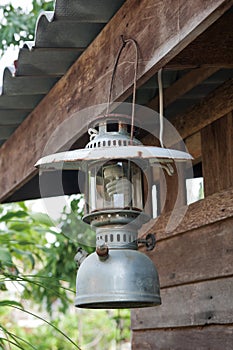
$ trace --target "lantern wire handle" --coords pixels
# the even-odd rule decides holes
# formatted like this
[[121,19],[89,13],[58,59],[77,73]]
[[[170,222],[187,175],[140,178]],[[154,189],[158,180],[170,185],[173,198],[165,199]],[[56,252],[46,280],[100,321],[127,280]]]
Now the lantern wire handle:
[[159,138],[160,144],[162,148],[164,148],[163,139],[163,93],[162,76],[162,70],[161,68],[158,72],[158,78],[159,96],[159,117],[160,123]]
[[126,46],[129,43],[133,44],[133,45],[135,49],[135,57],[134,70],[133,91],[132,105],[131,124],[131,132],[130,136],[131,142],[132,144],[133,139],[134,123],[135,115],[135,111],[136,91],[137,74],[138,62],[138,47],[137,43],[134,39],[130,38],[128,39],[124,39],[123,35],[121,35],[122,43],[122,45],[119,50],[116,57],[112,74],[108,99],[107,106],[107,110],[106,114],[108,115],[109,113],[111,98],[113,88],[113,84],[115,75],[119,61],[121,54],[123,50]]

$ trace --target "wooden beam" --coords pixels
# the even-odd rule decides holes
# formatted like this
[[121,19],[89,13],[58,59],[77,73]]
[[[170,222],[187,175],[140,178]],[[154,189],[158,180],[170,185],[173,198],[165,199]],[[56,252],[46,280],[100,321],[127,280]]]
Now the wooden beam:
[[161,291],[162,305],[149,309],[137,309],[132,313],[131,324],[133,330],[141,330],[177,327],[200,326],[215,324],[233,324],[233,305],[232,301],[233,281],[233,277],[219,280],[208,281],[170,288]]
[[228,68],[233,68],[233,33],[232,29],[233,17],[233,12],[229,11],[217,21],[208,28],[208,30],[203,33],[199,36],[182,51],[169,62],[168,63],[165,68],[171,69],[188,68],[203,66],[211,67]]
[[[215,194],[211,195],[204,199],[191,204],[187,207],[183,207],[170,212],[163,215],[154,220],[149,223],[144,225],[141,231],[140,237],[148,234],[146,233],[156,233],[156,237],[157,241],[170,238],[173,236],[181,234],[186,232],[192,230],[199,228],[205,225],[214,223],[225,219],[233,216],[233,187]],[[172,215],[176,220],[173,226],[168,229],[168,223]],[[182,215],[185,213],[185,216]]]
[[[40,158],[47,143],[55,129],[63,122],[79,111],[91,105],[96,105],[106,102],[107,98],[110,80],[117,50],[121,44],[121,35],[134,38],[138,43],[140,50],[140,59],[138,73],[138,87],[142,84],[198,36],[231,7],[233,0],[193,0],[188,2],[184,0],[162,0],[128,0],[104,28],[98,36],[73,65],[66,74],[52,89],[49,93],[0,149],[0,170],[2,174],[0,188],[1,200],[7,197],[35,174],[34,163]],[[114,98],[124,100],[130,93],[133,81],[132,74],[133,65],[129,62],[134,55],[133,48],[129,47],[124,54],[118,72],[119,78],[116,82]],[[87,117],[75,122],[68,134],[62,133],[57,143],[57,150],[65,146],[75,134],[74,130],[83,129],[83,124],[87,123]]]
[[[232,350],[233,338],[233,325],[223,325],[214,325],[208,326],[179,328],[165,329],[154,329],[142,331],[133,331],[132,338],[132,350],[144,349],[149,350],[153,349],[160,350],[170,349],[175,350],[187,349],[190,350],[207,350],[205,349],[217,350],[221,349],[228,350]],[[156,314],[157,310],[156,308],[153,313]]]
[[[179,114],[175,116],[170,118],[169,120],[178,131],[182,139],[185,139],[190,136],[198,132],[205,127],[233,110],[233,79],[230,79],[224,83],[206,96],[203,100],[182,114]],[[165,144],[167,145],[172,144],[173,135],[170,135],[169,132],[165,136],[166,141]]]
[[[164,108],[166,108],[167,107],[177,99],[184,95],[184,94],[188,92],[219,70],[219,68],[215,67],[202,67],[194,69],[193,69],[178,80],[173,84],[166,89],[165,88],[163,96],[164,98]],[[151,100],[146,106],[155,110],[158,110],[159,101],[159,97],[157,96]]]
[[[181,138],[184,139],[188,149],[195,159],[196,163],[201,158],[201,146],[200,131],[204,128],[233,110],[233,79],[230,79],[210,93],[200,102],[184,112],[184,113],[173,116],[169,120],[178,132]],[[174,136],[171,130],[167,129],[164,133],[164,142],[167,148],[174,145]],[[147,145],[159,145],[159,140],[152,135],[147,135],[142,140],[143,143]]]
[[203,153],[202,156],[202,164],[204,179],[204,185],[205,195],[207,196],[233,186],[233,116],[231,112],[225,116],[204,128],[201,132],[201,140]]

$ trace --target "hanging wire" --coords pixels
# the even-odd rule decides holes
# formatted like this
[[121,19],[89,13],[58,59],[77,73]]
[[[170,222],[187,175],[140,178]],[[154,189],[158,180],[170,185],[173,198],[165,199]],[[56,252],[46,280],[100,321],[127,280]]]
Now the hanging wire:
[[109,113],[111,98],[113,88],[113,84],[115,75],[120,57],[123,50],[126,46],[128,43],[133,45],[135,49],[135,56],[134,69],[133,90],[132,104],[131,125],[131,132],[130,134],[131,144],[133,140],[134,125],[135,115],[135,111],[136,91],[137,74],[138,62],[138,47],[137,42],[133,39],[132,38],[126,39],[125,40],[123,36],[121,36],[122,41],[122,45],[119,50],[116,57],[112,74],[110,86],[108,99],[107,106],[107,110],[106,115],[110,114]]
[[109,93],[108,98],[107,105],[107,109],[106,113],[108,116],[109,112],[111,100],[111,97],[113,88],[113,84],[116,71],[121,54],[126,44],[122,36],[122,41],[123,41],[122,45],[119,50],[116,57],[114,64],[114,66],[111,78]]
[[163,139],[163,93],[162,76],[162,70],[161,68],[158,72],[158,78],[159,96],[159,119],[160,123],[159,138],[160,144],[162,148],[164,148]]

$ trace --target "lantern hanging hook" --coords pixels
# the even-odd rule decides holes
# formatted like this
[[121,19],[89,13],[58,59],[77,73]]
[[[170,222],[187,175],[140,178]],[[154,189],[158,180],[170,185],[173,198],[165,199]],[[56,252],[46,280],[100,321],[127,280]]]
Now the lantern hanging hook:
[[173,176],[175,172],[173,165],[170,163],[166,163],[168,164],[160,164],[160,166],[161,168],[166,170],[166,171],[169,176]]
[[107,110],[106,115],[110,114],[109,113],[111,99],[113,87],[113,84],[116,72],[120,57],[124,48],[125,48],[127,44],[131,44],[134,46],[135,50],[134,74],[133,85],[132,109],[131,116],[131,132],[130,134],[131,144],[133,141],[134,121],[135,117],[135,111],[136,91],[137,76],[138,60],[138,46],[137,41],[131,38],[125,40],[123,35],[121,35],[122,44],[120,48],[117,53],[115,61],[111,78],[109,93],[107,105]]
[[88,131],[88,133],[90,137],[90,141],[94,139],[96,139],[94,138],[98,135],[98,131],[97,130],[93,128],[89,128]]

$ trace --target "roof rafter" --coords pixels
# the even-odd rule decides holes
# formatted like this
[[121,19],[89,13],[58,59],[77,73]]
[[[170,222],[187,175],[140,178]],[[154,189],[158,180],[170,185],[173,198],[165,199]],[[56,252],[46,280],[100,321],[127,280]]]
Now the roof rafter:
[[[229,79],[210,93],[201,101],[181,114],[176,115],[168,119],[179,133],[182,139],[184,139],[191,154],[196,158],[201,157],[201,153],[200,136],[199,131],[227,114],[233,110],[233,79]],[[174,138],[170,130],[167,130],[165,137],[165,143],[167,147],[172,146]],[[145,137],[144,142],[149,145],[158,144],[158,140],[153,136],[149,135]]]
[[[199,67],[201,68],[196,68],[187,73],[164,91],[164,106],[165,108],[189,91],[219,70],[219,68],[215,67]],[[157,110],[158,108],[159,101],[159,97],[157,96],[151,100],[147,105],[147,107]]]
[[203,128],[208,125],[232,111],[233,107],[233,79],[230,79],[224,83],[206,96],[204,99],[184,113],[170,118],[170,121],[175,127],[179,132],[182,138],[185,139],[199,131]]

